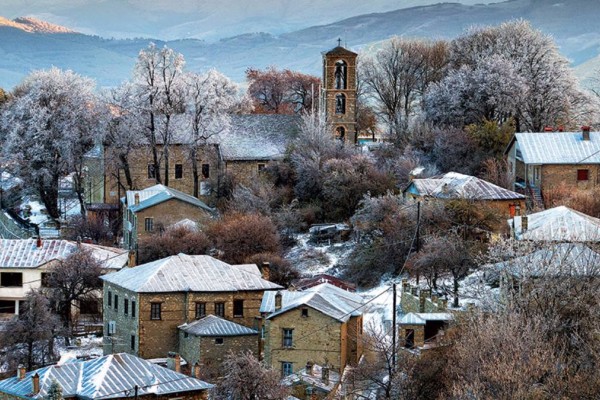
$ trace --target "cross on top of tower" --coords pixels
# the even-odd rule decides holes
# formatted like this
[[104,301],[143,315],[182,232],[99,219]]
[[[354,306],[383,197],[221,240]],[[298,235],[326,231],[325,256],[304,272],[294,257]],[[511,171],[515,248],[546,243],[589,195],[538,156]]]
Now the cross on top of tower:
[[338,38],[337,43],[338,41],[338,47],[341,46],[341,38]]

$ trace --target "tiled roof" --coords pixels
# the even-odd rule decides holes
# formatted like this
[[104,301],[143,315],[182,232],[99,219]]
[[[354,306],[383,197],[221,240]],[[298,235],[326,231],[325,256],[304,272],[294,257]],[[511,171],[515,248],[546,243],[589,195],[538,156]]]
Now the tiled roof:
[[600,265],[600,254],[592,250],[584,244],[578,243],[560,243],[533,252],[533,253],[506,261],[486,266],[486,269],[499,272],[506,272],[513,276],[524,277],[555,276],[586,276],[590,275],[597,276]]
[[[41,240],[42,247],[37,247],[36,239],[0,239],[0,268],[37,268],[51,261],[64,259],[69,255],[77,250],[78,246],[76,242],[64,240]],[[104,268],[111,269],[119,269],[127,263],[128,255],[126,250],[91,244],[81,243],[82,248],[90,251],[92,256],[103,263]]]
[[523,160],[526,164],[596,164],[600,163],[600,132],[590,132],[590,140],[582,140],[582,132],[543,132],[531,133],[526,132],[515,134],[515,138],[522,156]]
[[509,227],[514,227],[515,237],[519,240],[546,241],[596,242],[600,240],[600,219],[592,217],[564,206],[557,207],[528,215],[528,229],[523,233],[522,226],[521,217],[516,217],[508,220]]
[[188,324],[180,325],[178,328],[187,333],[197,336],[235,336],[258,335],[258,331],[252,329],[230,321],[221,318],[213,315],[208,315],[201,319]]
[[[75,397],[83,399],[105,399],[129,397],[133,398],[135,394],[133,389],[137,384],[139,388],[138,395],[162,396],[170,393],[193,392],[212,388],[212,385],[202,381],[153,364],[143,359],[124,353],[120,353],[86,361],[77,361],[46,367],[27,373],[25,377],[20,380],[14,377],[0,381],[0,392],[7,393],[28,399],[44,399],[53,380],[57,381],[61,387],[64,397]],[[39,374],[40,392],[32,396],[32,375]]]
[[496,185],[476,177],[453,172],[449,172],[443,175],[430,178],[418,179],[414,179],[404,191],[420,196],[424,196],[445,199],[497,200],[510,200],[525,199],[524,195],[500,187]]
[[330,284],[326,283],[306,289],[303,291],[280,291],[282,298],[282,309],[275,311],[275,292],[265,292],[261,305],[260,313],[271,313],[267,318],[271,318],[301,306],[307,306],[319,311],[326,315],[343,322],[347,321],[352,316],[357,316],[362,315],[361,307],[364,303],[364,299],[358,294],[346,291]]
[[341,46],[338,46],[326,52],[325,55],[337,55],[342,56],[346,55],[357,56],[357,53],[351,51]]
[[131,268],[125,268],[116,273],[105,275],[100,278],[105,281],[135,292],[146,293],[173,292],[224,292],[280,289],[280,286],[261,278],[260,274],[250,272],[246,265],[241,268],[235,265],[228,264],[207,255],[191,255],[179,254]]
[[[127,206],[132,212],[137,212],[174,198],[199,207],[210,213],[214,213],[214,210],[197,198],[175,189],[158,184],[142,190],[134,191],[126,191],[126,198]],[[135,196],[137,193],[139,197],[139,204],[135,205]]]
[[289,143],[296,135],[299,128],[300,117],[292,115],[266,114],[252,114],[248,115],[232,115],[232,125],[230,131],[219,136],[221,154],[226,161],[238,160],[274,160],[283,158],[286,149]]

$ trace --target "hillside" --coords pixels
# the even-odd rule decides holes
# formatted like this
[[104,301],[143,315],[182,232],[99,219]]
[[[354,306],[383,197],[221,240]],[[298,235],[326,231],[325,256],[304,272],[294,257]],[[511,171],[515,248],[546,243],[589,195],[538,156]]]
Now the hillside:
[[[562,52],[571,59],[575,67],[599,55],[600,33],[594,22],[600,17],[600,3],[578,0],[559,3],[554,0],[514,0],[488,5],[440,4],[358,16],[325,25],[316,26],[275,36],[267,33],[252,33],[230,37],[212,43],[194,39],[170,41],[154,41],[159,45],[166,44],[184,54],[189,69],[197,71],[215,67],[238,82],[244,81],[244,71],[249,67],[265,68],[270,64],[318,75],[320,71],[320,52],[333,47],[337,38],[341,36],[346,45],[356,50],[395,35],[412,37],[451,38],[458,35],[470,26],[493,24],[520,17],[530,20],[534,26],[554,36]],[[138,52],[149,43],[150,39],[115,40],[71,32],[61,33],[24,29],[18,25],[0,24],[0,87],[11,88],[31,70],[55,66],[67,69],[95,78],[101,86],[113,86],[128,78]]]

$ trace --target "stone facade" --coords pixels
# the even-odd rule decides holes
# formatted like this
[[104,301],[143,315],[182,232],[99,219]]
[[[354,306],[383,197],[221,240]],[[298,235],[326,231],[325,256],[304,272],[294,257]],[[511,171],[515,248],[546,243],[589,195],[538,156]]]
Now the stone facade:
[[242,352],[251,351],[255,357],[259,358],[258,347],[258,335],[224,336],[220,337],[212,336],[197,336],[180,331],[179,334],[179,351],[182,357],[191,365],[198,363],[200,367],[200,379],[211,381],[220,376],[223,376],[223,372],[221,365],[227,355],[231,352],[238,354]]
[[398,329],[398,336],[400,341],[400,345],[411,348],[414,347],[423,347],[425,344],[425,325],[401,325]]
[[225,162],[225,170],[229,177],[236,183],[247,185],[260,176],[261,172],[269,162],[266,160],[229,160]]
[[[196,303],[205,303],[206,314],[216,315],[215,310],[215,303],[224,303],[224,318],[250,328],[257,329],[259,312],[263,291],[231,292],[145,293],[134,293],[116,285],[104,282],[104,337],[103,346],[104,354],[120,352],[125,352],[144,358],[156,358],[165,357],[168,352],[173,351],[177,352],[179,348],[179,337],[178,326],[195,319]],[[243,316],[233,316],[233,300],[243,300]],[[152,319],[151,313],[152,303],[160,303],[160,319]],[[125,315],[124,300],[128,299],[128,314]],[[254,351],[259,346],[256,339],[250,349]],[[111,321],[114,321],[114,333],[109,334]],[[133,301],[135,301],[135,316],[131,315]],[[115,295],[118,300],[118,306],[115,310]],[[112,297],[109,305],[108,298],[109,292]]]
[[404,280],[402,284],[401,301],[402,313],[429,313],[446,312],[447,308],[447,300],[439,298],[440,297],[431,294],[431,290],[427,289],[420,289],[416,286],[412,286]]
[[[357,140],[356,123],[356,105],[357,91],[356,66],[357,54],[339,46],[323,55],[323,86],[321,106],[325,113],[326,120],[332,127],[334,135],[347,143],[356,144]],[[343,101],[343,105],[339,103]]]
[[[353,317],[346,322],[341,322],[312,308],[308,308],[308,316],[303,316],[301,308],[297,308],[265,320],[265,362],[274,369],[282,371],[282,363],[292,363],[294,371],[304,368],[308,362],[324,365],[330,365],[332,370],[339,372],[348,364],[356,364],[362,354],[362,316]],[[293,329],[292,346],[284,346],[284,329]]]

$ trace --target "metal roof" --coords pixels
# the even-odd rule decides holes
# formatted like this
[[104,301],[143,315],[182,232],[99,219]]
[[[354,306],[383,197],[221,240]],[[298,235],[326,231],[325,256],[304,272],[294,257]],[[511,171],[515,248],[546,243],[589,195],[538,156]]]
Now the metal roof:
[[280,289],[280,286],[269,281],[262,279],[259,273],[251,272],[246,264],[240,267],[223,262],[207,255],[191,255],[179,254],[135,267],[125,268],[116,273],[105,275],[100,278],[105,281],[135,292],[146,293],[171,292],[224,292]]
[[513,219],[509,219],[508,223],[511,228],[514,226],[514,233],[517,240],[546,241],[600,242],[600,219],[595,218],[564,206],[557,207],[528,215],[528,228],[524,233],[522,230],[522,217],[518,216]]
[[349,292],[328,283],[325,283],[309,288],[303,291],[278,291],[282,296],[282,308],[275,311],[275,292],[265,292],[261,305],[260,313],[271,313],[267,318],[271,318],[301,306],[308,306],[329,316],[342,322],[346,321],[352,316],[358,316],[363,314],[360,308],[364,303],[363,297],[355,293]]
[[399,322],[400,325],[425,325],[427,321],[450,321],[454,319],[454,316],[450,313],[408,313],[401,318]]
[[[151,395],[159,396],[171,393],[192,392],[210,389],[213,385],[200,380],[151,363],[145,360],[126,353],[119,353],[85,361],[77,361],[46,367],[28,373],[20,381],[16,376],[0,381],[0,392],[6,393],[30,399],[41,399],[45,397],[53,380],[57,381],[61,387],[65,398],[70,397],[93,399],[104,399],[130,397],[136,396],[133,389],[137,384],[139,388],[138,396]],[[32,377],[37,373],[39,377],[40,387],[40,392],[32,396]]]
[[514,258],[510,260],[486,266],[485,268],[493,271],[504,272],[517,277],[560,276],[597,276],[600,265],[600,254],[592,250],[584,244],[578,243],[561,243],[549,246],[533,252],[524,256]]
[[224,319],[214,315],[208,315],[201,319],[188,324],[188,323],[179,326],[178,328],[187,333],[197,336],[237,336],[258,335],[258,331]]
[[282,159],[289,143],[296,135],[300,122],[300,117],[292,115],[266,114],[250,114],[248,115],[231,115],[231,121],[232,125],[229,131],[219,136],[221,156],[227,161],[260,160],[268,161]]
[[[128,209],[134,212],[138,212],[171,199],[177,199],[204,209],[205,210],[210,213],[214,213],[215,210],[206,205],[204,202],[195,197],[175,189],[158,184],[142,190],[132,191],[126,191],[126,202]],[[139,200],[139,204],[135,205],[135,197],[137,193]]]
[[580,163],[589,164],[596,164],[600,163],[600,132],[590,132],[590,140],[583,140],[581,132],[537,132],[535,133],[526,132],[515,134],[515,138],[523,160],[527,164],[576,164]]
[[77,250],[79,245],[83,249],[89,250],[94,258],[103,263],[103,267],[107,269],[119,269],[126,265],[128,257],[127,251],[123,249],[109,247],[84,243],[77,244],[76,242],[64,240],[41,240],[41,247],[37,247],[37,243],[36,239],[0,239],[0,268],[25,268],[32,269],[37,268],[54,260],[62,260]]
[[443,175],[430,178],[418,179],[414,179],[404,191],[420,196],[424,196],[445,199],[497,200],[510,200],[525,199],[524,195],[515,192],[501,187],[476,177],[453,172],[449,172]]

